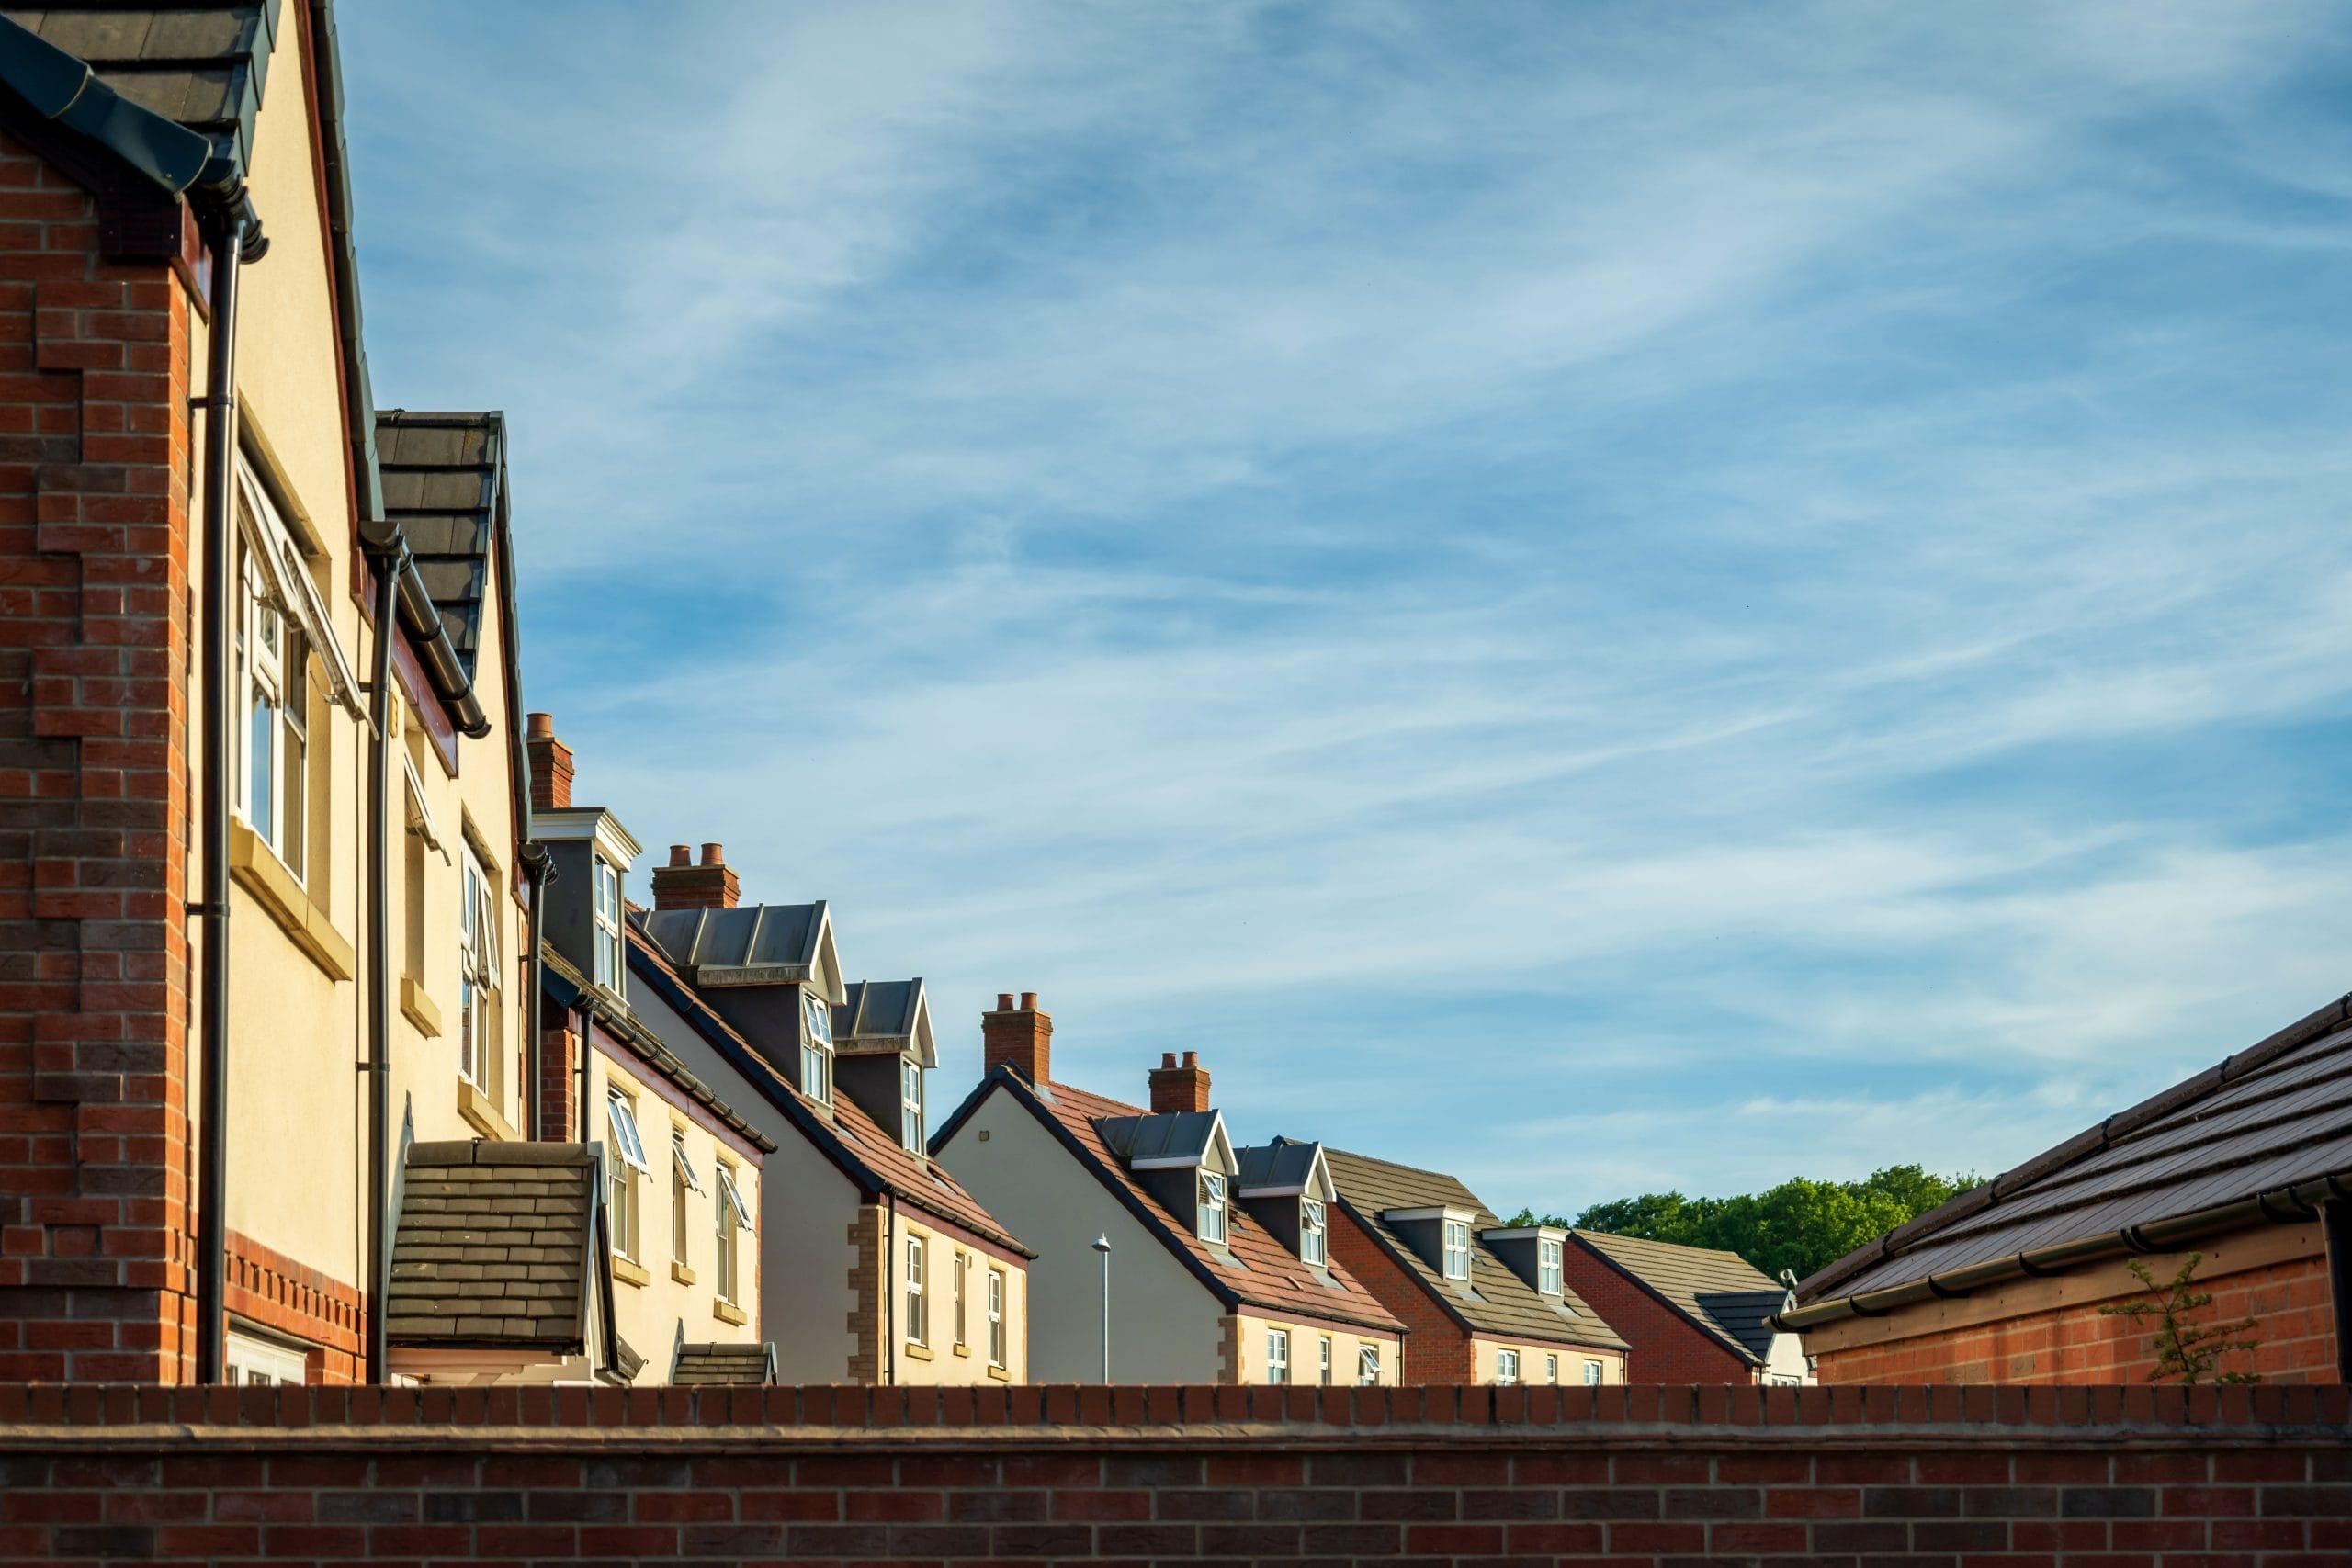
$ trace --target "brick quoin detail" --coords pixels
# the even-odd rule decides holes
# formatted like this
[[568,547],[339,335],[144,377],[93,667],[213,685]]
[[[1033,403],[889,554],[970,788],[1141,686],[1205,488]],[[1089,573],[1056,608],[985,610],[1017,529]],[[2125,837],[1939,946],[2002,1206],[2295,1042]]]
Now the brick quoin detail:
[[[1817,1354],[1817,1375],[1824,1383],[1932,1383],[2096,1384],[2144,1382],[2154,1365],[2151,1326],[2100,1314],[2098,1301],[2086,1301],[2037,1313]],[[2336,1348],[2324,1256],[2312,1256],[2195,1281],[2197,1290],[2211,1292],[2214,1302],[2197,1315],[2213,1321],[2254,1320],[2258,1350],[2252,1359],[2233,1357],[2224,1370],[2253,1370],[2267,1382],[2337,1382]],[[2147,1295],[2135,1282],[2125,1300]],[[2160,1283],[2170,1277],[2170,1267],[2154,1270]]]
[[1772,1389],[1713,1386],[1574,1388],[333,1389],[0,1388],[0,1551],[17,1560],[519,1561],[856,1561],[911,1567],[971,1561],[1389,1563],[1547,1562],[1939,1565],[2098,1563],[2100,1568],[2341,1564],[2352,1551],[2352,1403],[2344,1389]]
[[1757,1369],[1612,1268],[1592,1257],[1571,1239],[1564,1246],[1564,1281],[1633,1346],[1627,1363],[1627,1381],[1638,1383],[1754,1382]]
[[193,1318],[187,1138],[188,935],[184,910],[189,821],[189,303],[168,262],[110,265],[99,254],[99,220],[91,197],[13,140],[0,136],[0,1378],[175,1380],[190,1375]]
[[1403,1343],[1399,1382],[1408,1385],[1466,1383],[1471,1380],[1476,1359],[1470,1337],[1430,1296],[1419,1279],[1402,1266],[1341,1207],[1334,1206],[1329,1215],[1329,1240],[1334,1258],[1408,1328]]

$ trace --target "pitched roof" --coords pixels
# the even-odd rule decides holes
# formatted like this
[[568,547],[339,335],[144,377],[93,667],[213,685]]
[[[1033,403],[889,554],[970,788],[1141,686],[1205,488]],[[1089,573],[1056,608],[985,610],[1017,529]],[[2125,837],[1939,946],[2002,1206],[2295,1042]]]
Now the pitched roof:
[[[599,1010],[597,1021],[629,1049],[645,1065],[674,1085],[763,1154],[775,1151],[775,1141],[745,1120],[719,1092],[703,1080],[650,1029],[630,1015]],[[590,984],[572,964],[551,947],[542,946],[541,956],[551,979],[558,983],[549,987],[559,1001],[574,1006]]]
[[645,911],[640,918],[642,929],[680,975],[695,985],[814,982],[830,996],[838,981],[825,971],[839,967],[831,958],[831,941],[827,904],[821,900],[806,905],[763,904]]
[[1095,1123],[1099,1138],[1110,1153],[1132,1168],[1138,1163],[1198,1164],[1208,1156],[1222,1131],[1222,1119],[1216,1111],[1116,1115],[1103,1118]]
[[449,1141],[412,1144],[406,1154],[401,1210],[393,1243],[387,1320],[389,1339],[401,1346],[528,1349],[568,1355],[587,1349],[591,1293],[600,1259],[600,1159],[594,1145]]
[[2279,1213],[2296,1213],[2302,1200],[2281,1199],[2287,1189],[2352,1176],[2352,998],[2346,998],[1936,1209],[1816,1272],[1798,1287],[1803,1303],[1883,1291],[2071,1244],[2080,1246],[2158,1226],[2180,1230],[2176,1240],[2222,1226],[2231,1210],[2245,1205],[2242,1224],[2261,1218],[2256,1201],[2268,1195]]
[[476,672],[503,473],[503,415],[497,412],[423,412],[394,409],[377,415],[377,440],[385,517],[401,525],[420,575],[468,678]]
[[249,166],[253,132],[279,25],[279,0],[182,0],[166,6],[121,6],[70,3],[0,7],[6,18],[85,63],[97,83],[128,104],[202,135],[218,164],[242,171]]
[[[1327,1162],[1343,1206],[1394,1258],[1414,1275],[1450,1314],[1470,1330],[1597,1348],[1625,1349],[1628,1343],[1570,1289],[1555,1299],[1536,1292],[1479,1238],[1479,1232],[1501,1227],[1499,1219],[1456,1178],[1326,1146]],[[1448,1207],[1473,1213],[1469,1280],[1452,1280],[1420,1257],[1403,1234],[1379,1216],[1392,1211]]]
[[896,981],[857,981],[846,986],[844,1000],[832,1008],[832,1031],[836,1051],[853,1054],[869,1050],[913,1053],[928,1069],[938,1064],[922,978]]
[[1569,1234],[1589,1252],[1644,1287],[1685,1319],[1752,1363],[1761,1365],[1768,1356],[1773,1330],[1763,1321],[1784,1304],[1785,1291],[1736,1253],[1578,1229]]
[[684,1343],[678,1347],[670,1381],[672,1386],[764,1385],[775,1382],[775,1351],[772,1342],[743,1343]]
[[1306,1191],[1313,1181],[1321,1148],[1317,1144],[1279,1140],[1272,1144],[1241,1147],[1237,1152],[1238,1173],[1237,1187],[1244,1198],[1261,1192]]
[[836,1094],[831,1106],[808,1099],[777,1070],[763,1053],[706,1002],[639,929],[644,911],[633,910],[628,925],[628,956],[631,970],[647,983],[853,1180],[872,1192],[890,1191],[899,1199],[1027,1258],[1037,1255],[1009,1232],[944,1168],[912,1155],[846,1095]]
[[[1335,1261],[1320,1274],[1261,1227],[1239,1205],[1228,1205],[1227,1247],[1222,1253],[1197,1236],[1189,1222],[1174,1218],[1107,1142],[1104,1128],[1157,1120],[1138,1108],[1054,1081],[1041,1090],[1001,1066],[990,1073],[933,1140],[934,1148],[953,1134],[964,1118],[992,1088],[1010,1093],[1058,1136],[1065,1146],[1204,1282],[1229,1303],[1399,1333],[1404,1326],[1373,1294]],[[1215,1113],[1182,1113],[1208,1122]]]

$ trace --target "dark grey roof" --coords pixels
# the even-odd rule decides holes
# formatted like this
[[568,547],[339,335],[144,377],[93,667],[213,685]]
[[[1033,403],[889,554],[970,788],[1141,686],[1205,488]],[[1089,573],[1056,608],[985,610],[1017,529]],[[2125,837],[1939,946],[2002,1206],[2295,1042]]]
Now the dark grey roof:
[[832,1009],[832,1026],[836,1046],[862,1039],[902,1040],[912,1037],[924,1002],[923,982],[920,977],[902,981],[857,981],[845,987],[846,1001]]
[[1254,1190],[1304,1188],[1311,1179],[1319,1145],[1312,1143],[1288,1142],[1237,1148],[1239,1190],[1245,1197]]
[[[1327,1165],[1347,1211],[1458,1320],[1476,1331],[1603,1348],[1627,1349],[1627,1342],[1570,1288],[1556,1299],[1537,1292],[1490,1249],[1480,1233],[1500,1227],[1498,1219],[1461,1182],[1453,1177],[1326,1147]],[[1450,1208],[1473,1213],[1469,1280],[1450,1280],[1420,1256],[1405,1235],[1379,1216],[1392,1211]]]
[[777,981],[812,978],[822,948],[827,906],[821,901],[797,905],[767,904],[651,911],[643,917],[643,930],[673,967],[697,985],[722,983],[744,971],[757,971]]
[[1104,1145],[1116,1157],[1129,1164],[1148,1160],[1199,1161],[1208,1153],[1220,1118],[1213,1111],[1146,1114],[1100,1119],[1095,1124]]
[[395,410],[378,413],[377,439],[385,516],[400,525],[409,543],[419,573],[467,675],[473,676],[481,644],[495,523],[504,479],[503,418],[499,412],[423,412]]
[[121,6],[85,3],[5,6],[0,13],[52,46],[86,62],[97,80],[129,103],[197,131],[211,141],[214,155],[240,171],[249,168],[254,127],[279,26],[279,0],[185,0],[168,6]]
[[1799,1287],[1803,1303],[1864,1294],[1967,1268],[2245,1202],[2278,1190],[2352,1170],[2352,1000],[2347,998],[1958,1198],[1817,1272]]
[[679,1346],[671,1382],[676,1386],[773,1384],[775,1380],[775,1355],[773,1343],[689,1343]]
[[1786,1292],[1758,1269],[1735,1253],[1578,1229],[1570,1234],[1588,1251],[1647,1289],[1692,1325],[1758,1365],[1767,1359],[1772,1332],[1762,1320],[1781,1309]]
[[451,1141],[414,1144],[407,1150],[401,1212],[394,1237],[387,1321],[390,1339],[396,1345],[451,1348],[511,1348],[569,1354],[586,1349],[594,1273],[601,1264],[598,1211],[600,1162],[594,1145]]

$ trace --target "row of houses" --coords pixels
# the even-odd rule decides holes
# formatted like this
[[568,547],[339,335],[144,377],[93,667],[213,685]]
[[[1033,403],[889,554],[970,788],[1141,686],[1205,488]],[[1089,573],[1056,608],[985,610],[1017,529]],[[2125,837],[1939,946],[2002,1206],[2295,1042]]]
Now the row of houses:
[[[1123,1104],[1052,1077],[1049,1015],[1009,993],[980,1021],[988,1076],[949,1115],[933,1117],[934,1018],[921,978],[858,976],[826,902],[747,902],[719,843],[650,854],[619,816],[574,794],[594,769],[523,702],[510,429],[499,412],[379,409],[367,355],[332,0],[90,1],[0,11],[0,682],[8,693],[0,770],[0,1380],[967,1383],[1040,1381],[1618,1382],[1641,1374],[1640,1348],[1594,1306],[1592,1239],[1506,1227],[1456,1180],[1299,1142],[1236,1146],[1193,1056],[1149,1069],[1146,1105]],[[1787,1375],[1744,1303],[1724,1326],[1671,1289],[1662,1297],[1749,1376]]]

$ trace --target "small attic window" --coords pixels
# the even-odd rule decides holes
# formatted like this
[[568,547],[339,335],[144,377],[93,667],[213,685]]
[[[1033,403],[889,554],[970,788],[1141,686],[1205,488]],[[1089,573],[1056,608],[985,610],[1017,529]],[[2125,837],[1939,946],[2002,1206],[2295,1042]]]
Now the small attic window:
[[1204,1170],[1199,1175],[1198,1234],[1203,1240],[1221,1246],[1227,1240],[1226,1190],[1226,1178],[1220,1173]]
[[1541,1293],[1557,1296],[1563,1293],[1563,1244],[1557,1240],[1543,1239],[1538,1241],[1537,1288]]
[[1446,1279],[1467,1280],[1470,1276],[1470,1227],[1467,1222],[1448,1219],[1442,1222],[1442,1273]]
[[1327,1217],[1325,1204],[1317,1199],[1301,1198],[1299,1250],[1302,1260],[1311,1265],[1323,1266],[1328,1263]]
[[802,1049],[801,1091],[818,1101],[830,1104],[831,1092],[831,1067],[833,1045],[829,1005],[813,992],[803,992],[806,1030]]

